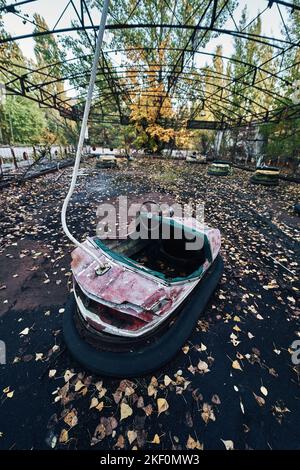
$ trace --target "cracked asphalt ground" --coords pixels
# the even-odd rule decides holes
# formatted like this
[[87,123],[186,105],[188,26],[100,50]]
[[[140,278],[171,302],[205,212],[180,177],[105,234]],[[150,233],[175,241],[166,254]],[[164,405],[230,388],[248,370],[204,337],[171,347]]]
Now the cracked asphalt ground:
[[136,161],[117,170],[96,170],[92,161],[85,163],[68,212],[69,226],[80,239],[95,233],[97,203],[115,200],[118,195],[127,195],[131,201],[143,200],[150,195],[160,200],[205,202],[205,217],[207,223],[221,230],[225,270],[220,284],[193,334],[173,361],[153,375],[129,380],[124,377],[114,380],[92,375],[73,360],[65,347],[62,332],[63,309],[71,290],[70,256],[73,247],[63,234],[60,225],[60,209],[70,181],[71,169],[36,179],[18,188],[9,187],[1,192],[0,207],[1,240],[0,259],[0,339],[6,343],[7,364],[0,366],[0,449],[7,449],[231,449],[300,449],[300,413],[299,366],[292,362],[292,342],[300,339],[299,316],[299,217],[293,213],[293,204],[300,199],[300,185],[281,181],[279,187],[269,188],[249,184],[249,173],[235,169],[232,176],[220,178],[206,176],[207,166],[182,162],[144,159]]

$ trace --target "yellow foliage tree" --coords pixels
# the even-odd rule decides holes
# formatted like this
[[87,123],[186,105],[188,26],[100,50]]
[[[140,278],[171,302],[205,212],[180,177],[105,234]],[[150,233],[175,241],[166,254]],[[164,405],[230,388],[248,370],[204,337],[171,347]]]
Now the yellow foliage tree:
[[[129,94],[131,102],[130,105],[130,120],[135,126],[138,137],[138,144],[146,147],[156,152],[161,150],[168,145],[170,147],[188,147],[191,137],[190,133],[186,128],[186,120],[181,119],[179,114],[172,102],[164,82],[160,78],[161,65],[163,62],[163,51],[164,43],[157,53],[158,57],[155,65],[148,64],[147,70],[143,72],[142,79],[135,69],[128,69],[126,75],[131,85]],[[131,59],[133,59],[134,51],[130,51]],[[141,58],[141,53],[138,54],[137,60]]]

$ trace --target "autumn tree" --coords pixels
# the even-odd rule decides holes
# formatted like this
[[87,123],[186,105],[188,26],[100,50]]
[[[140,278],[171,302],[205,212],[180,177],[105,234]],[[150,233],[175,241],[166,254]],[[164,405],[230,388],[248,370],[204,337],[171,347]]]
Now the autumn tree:
[[[187,146],[191,140],[192,133],[185,130],[193,96],[193,88],[190,84],[189,79],[195,69],[193,61],[193,56],[199,45],[204,48],[212,35],[208,30],[205,35],[200,31],[188,29],[164,27],[163,25],[177,23],[193,25],[208,24],[212,13],[212,4],[198,0],[191,2],[184,0],[174,4],[163,0],[144,0],[140,2],[126,1],[114,2],[112,8],[114,22],[121,23],[128,21],[138,24],[160,24],[156,27],[116,29],[105,36],[104,49],[116,50],[116,64],[111,55],[103,53],[100,59],[94,100],[91,115],[95,112],[99,117],[99,123],[106,113],[121,118],[129,118],[136,131],[136,138],[132,144],[139,148],[144,146],[158,151],[166,146]],[[75,77],[73,83],[82,84],[82,95],[84,100],[83,84],[87,82],[86,76],[91,64],[94,41],[93,34],[85,31],[79,31],[76,39],[69,37],[64,40],[65,47],[72,51],[79,59],[66,65]],[[218,5],[218,13],[215,23],[215,27],[220,27],[228,15],[228,11],[225,7],[228,1],[219,0]],[[88,7],[100,7],[95,0],[87,0]],[[235,5],[235,1],[230,0],[230,5]],[[73,24],[81,24],[78,19]],[[95,126],[95,119],[90,125]]]

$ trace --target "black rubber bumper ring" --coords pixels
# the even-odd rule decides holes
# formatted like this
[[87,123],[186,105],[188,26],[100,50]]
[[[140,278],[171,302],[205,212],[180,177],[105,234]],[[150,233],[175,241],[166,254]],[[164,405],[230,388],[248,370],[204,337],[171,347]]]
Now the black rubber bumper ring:
[[63,330],[66,345],[74,358],[83,366],[90,371],[97,374],[106,376],[123,378],[126,377],[136,377],[146,375],[158,369],[170,361],[181,348],[192,333],[211,296],[216,288],[222,275],[224,267],[222,258],[219,254],[206,276],[201,280],[192,293],[190,297],[178,314],[176,321],[156,340],[147,345],[142,349],[137,352],[120,352],[100,351],[95,349],[80,336],[74,322],[74,316],[76,309],[76,302],[73,294],[71,295],[66,305],[63,320]]

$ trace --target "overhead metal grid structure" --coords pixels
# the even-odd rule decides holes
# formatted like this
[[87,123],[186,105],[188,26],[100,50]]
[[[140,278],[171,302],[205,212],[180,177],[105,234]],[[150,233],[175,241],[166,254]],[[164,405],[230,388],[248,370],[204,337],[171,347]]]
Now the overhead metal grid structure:
[[[152,84],[160,84],[161,95],[156,94],[162,108],[170,102],[175,111],[180,111],[181,123],[191,129],[223,129],[300,118],[300,106],[289,98],[294,86],[291,80],[291,69],[299,67],[300,60],[287,64],[286,58],[294,54],[300,42],[290,35],[285,19],[292,14],[300,14],[300,5],[296,2],[273,0],[261,0],[261,11],[241,29],[236,12],[237,0],[196,0],[192,2],[161,0],[130,0],[122,2],[111,0],[107,25],[107,40],[101,56],[90,118],[95,121],[129,124],[131,104],[151,107],[153,95]],[[95,22],[102,4],[101,0],[53,0],[51,7],[57,18],[53,27],[46,29],[39,28],[31,11],[33,2],[37,13],[43,0],[28,0],[18,1],[6,0],[0,8],[0,16],[13,15],[23,20],[29,31],[25,34],[0,36],[0,46],[16,41],[20,44],[26,39],[54,35],[58,41],[75,40],[76,34],[87,52],[76,57],[66,57],[54,63],[38,67],[32,63],[21,64],[0,60],[0,75],[8,94],[23,96],[38,102],[40,106],[56,109],[64,117],[75,120],[82,118],[86,89],[98,26]],[[226,37],[232,37],[244,44],[252,42],[268,48],[269,58],[260,61],[255,58],[243,60],[217,53],[215,47],[216,41]],[[269,9],[276,9],[281,20],[283,34],[274,37],[254,33],[251,27],[258,18],[268,18]],[[241,67],[243,73],[232,78],[225,69]],[[218,59],[223,61],[222,72],[212,68],[211,63]],[[264,98],[257,101],[255,97],[257,90]],[[169,122],[170,127],[178,125],[175,119]],[[225,28],[225,22],[233,24],[231,29]],[[142,23],[137,21],[141,16],[146,20]],[[188,14],[183,13],[189,3]],[[209,44],[213,38],[214,48]],[[149,103],[147,103],[147,89],[149,94]]]

